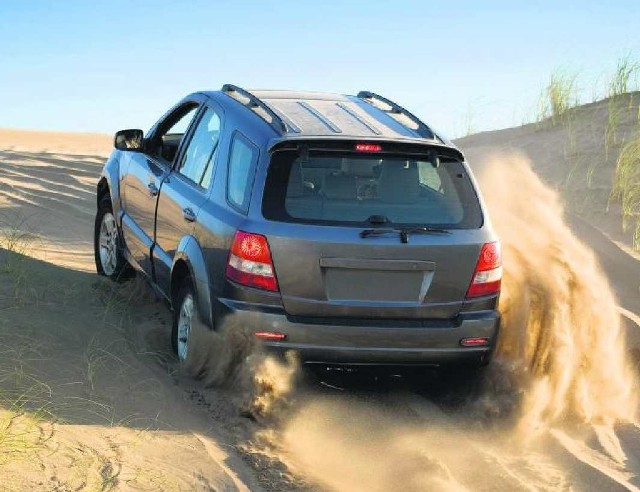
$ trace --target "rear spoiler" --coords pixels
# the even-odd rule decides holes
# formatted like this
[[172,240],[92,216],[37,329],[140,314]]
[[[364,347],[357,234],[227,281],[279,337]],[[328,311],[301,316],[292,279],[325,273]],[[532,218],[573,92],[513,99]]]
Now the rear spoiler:
[[404,141],[400,139],[389,140],[385,139],[365,139],[349,137],[335,138],[315,137],[290,138],[276,139],[269,144],[269,153],[278,151],[289,150],[321,151],[351,153],[363,153],[356,150],[356,145],[368,144],[381,148],[372,155],[378,154],[383,155],[423,155],[434,153],[439,156],[452,158],[457,160],[464,161],[464,154],[454,146],[442,145],[435,142],[427,142],[423,140],[411,139]]

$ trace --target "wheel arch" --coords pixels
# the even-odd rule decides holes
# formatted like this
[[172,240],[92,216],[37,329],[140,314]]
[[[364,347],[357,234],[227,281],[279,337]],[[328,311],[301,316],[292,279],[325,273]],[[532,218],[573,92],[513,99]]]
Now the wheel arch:
[[120,153],[116,151],[108,159],[104,166],[99,180],[96,187],[96,193],[97,205],[99,206],[101,200],[106,196],[110,196],[113,211],[116,217],[119,217],[120,207],[119,171],[120,167]]
[[211,288],[205,258],[202,250],[196,239],[192,236],[185,236],[178,245],[171,269],[170,288],[170,294],[173,309],[177,309],[173,302],[185,278],[191,278],[195,292],[196,302],[198,313],[206,325],[212,329],[215,329],[212,308]]
[[104,176],[102,176],[99,181],[97,185],[97,205],[99,206],[102,200],[106,195],[110,196],[110,187],[107,178]]

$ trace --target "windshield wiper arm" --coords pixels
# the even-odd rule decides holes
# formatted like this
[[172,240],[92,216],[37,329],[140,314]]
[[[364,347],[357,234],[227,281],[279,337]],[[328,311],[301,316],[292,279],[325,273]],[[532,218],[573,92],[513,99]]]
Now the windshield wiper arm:
[[369,237],[400,233],[401,243],[408,243],[408,238],[409,234],[450,234],[450,231],[440,228],[428,226],[417,226],[415,227],[382,228],[366,229],[360,232],[360,237],[364,238]]

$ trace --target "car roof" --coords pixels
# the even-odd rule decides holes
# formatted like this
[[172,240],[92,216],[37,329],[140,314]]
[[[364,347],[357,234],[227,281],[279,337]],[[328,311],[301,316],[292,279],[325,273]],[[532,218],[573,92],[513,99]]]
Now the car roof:
[[244,114],[253,114],[252,118],[259,117],[275,131],[274,141],[323,138],[407,141],[456,148],[452,143],[437,133],[411,113],[392,101],[369,91],[362,91],[355,95],[344,95],[321,92],[310,92],[275,90],[246,90],[232,84],[225,84],[220,91],[202,91],[207,96],[213,98],[219,103],[238,109],[237,102],[244,106]]

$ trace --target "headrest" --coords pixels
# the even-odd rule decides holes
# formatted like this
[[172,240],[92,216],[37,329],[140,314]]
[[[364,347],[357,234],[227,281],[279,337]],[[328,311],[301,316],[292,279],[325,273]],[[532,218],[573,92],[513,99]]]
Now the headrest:
[[288,184],[287,191],[287,197],[293,198],[302,197],[304,194],[304,185],[302,171],[301,166],[299,162],[293,162],[290,171]]
[[338,174],[330,174],[325,177],[325,180],[323,190],[325,197],[329,199],[342,200],[356,200],[357,196],[357,185],[355,176]]
[[379,161],[377,162],[373,160],[369,159],[362,159],[344,158],[342,162],[342,168],[344,172],[358,176],[365,177],[374,177],[376,174],[375,169]]
[[419,196],[420,190],[418,169],[415,161],[407,166],[400,163],[389,163],[383,165],[380,176],[378,186],[378,197],[383,201],[391,203],[412,203],[416,201]]

